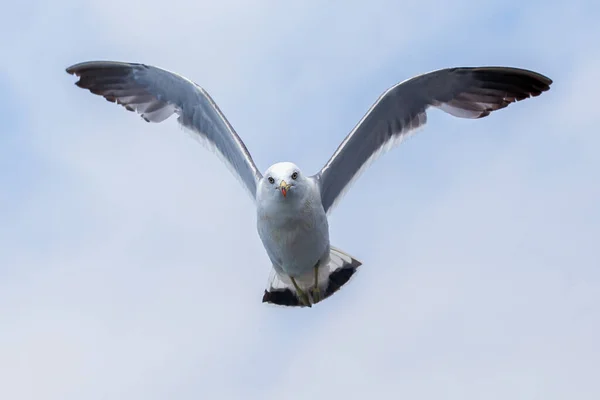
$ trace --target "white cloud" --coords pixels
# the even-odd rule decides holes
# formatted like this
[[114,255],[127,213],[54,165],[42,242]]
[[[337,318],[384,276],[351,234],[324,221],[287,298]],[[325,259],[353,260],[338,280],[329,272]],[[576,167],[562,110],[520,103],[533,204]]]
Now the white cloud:
[[[20,180],[0,171],[0,181],[20,196],[2,196],[0,273],[0,398],[21,399],[125,399],[279,397],[393,395],[416,398],[597,398],[594,364],[598,357],[600,259],[594,240],[600,233],[596,115],[592,107],[599,54],[591,47],[598,30],[588,17],[592,2],[580,2],[569,8],[549,5],[508,8],[503,2],[473,9],[464,0],[448,11],[441,2],[380,2],[378,8],[356,3],[282,5],[277,2],[171,2],[167,8],[155,2],[109,2],[84,4],[64,1],[63,6],[38,4],[32,13],[13,12],[22,23],[7,20],[2,37],[11,37],[8,61],[0,69],[17,109],[3,118],[19,122],[10,132],[23,138],[5,143],[9,168]],[[178,128],[174,119],[154,126],[73,86],[63,69],[73,62],[101,58],[141,61],[180,72],[208,89],[244,140],[261,168],[287,158],[314,172],[386,87],[413,74],[445,66],[496,63],[534,68],[556,79],[552,91],[477,121],[464,121],[433,112],[424,131],[376,162],[352,188],[331,217],[333,243],[364,261],[363,269],[346,289],[312,310],[277,309],[259,303],[270,267],[257,235],[251,202],[221,163]]]

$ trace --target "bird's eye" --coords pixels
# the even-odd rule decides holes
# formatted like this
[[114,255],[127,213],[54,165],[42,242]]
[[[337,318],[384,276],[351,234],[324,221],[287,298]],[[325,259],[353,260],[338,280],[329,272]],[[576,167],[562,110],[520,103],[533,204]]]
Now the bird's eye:
[[275,181],[273,177],[269,177],[268,179],[269,183],[273,184]]
[[298,172],[294,172],[291,176],[291,178],[295,180],[295,178],[296,180],[298,176]]

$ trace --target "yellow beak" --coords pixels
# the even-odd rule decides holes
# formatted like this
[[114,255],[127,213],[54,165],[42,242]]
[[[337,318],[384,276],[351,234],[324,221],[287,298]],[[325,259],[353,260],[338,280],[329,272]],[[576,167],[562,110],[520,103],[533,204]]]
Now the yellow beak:
[[291,185],[287,184],[285,180],[282,180],[279,186],[280,189],[283,196],[286,197],[287,195],[287,191],[290,189]]

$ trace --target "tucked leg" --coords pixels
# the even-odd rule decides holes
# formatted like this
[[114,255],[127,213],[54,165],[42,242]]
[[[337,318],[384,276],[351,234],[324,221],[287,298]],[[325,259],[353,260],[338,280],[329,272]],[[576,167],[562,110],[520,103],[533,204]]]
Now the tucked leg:
[[293,277],[289,276],[302,302],[305,306],[311,307],[311,303],[310,302],[307,294],[302,290],[300,288]]
[[314,286],[311,290],[311,293],[314,303],[316,303],[320,301],[321,297],[320,293],[318,276],[319,272],[319,264],[317,263],[314,268]]

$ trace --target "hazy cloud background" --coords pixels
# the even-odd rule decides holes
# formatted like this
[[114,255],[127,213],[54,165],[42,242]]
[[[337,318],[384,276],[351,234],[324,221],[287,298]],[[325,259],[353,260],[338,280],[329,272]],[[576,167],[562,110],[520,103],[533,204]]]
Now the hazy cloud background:
[[[600,338],[600,159],[596,94],[600,91],[599,4],[595,1],[476,2],[460,0],[346,2],[208,1],[56,1],[5,4],[0,19],[0,78],[2,130],[0,137],[0,398],[9,400],[261,398],[362,398],[381,395],[415,399],[599,399]],[[510,65],[536,70],[555,79],[551,91],[476,121],[457,119],[435,110],[426,128],[372,165],[354,185],[330,217],[332,243],[364,261],[362,272],[343,290],[317,307],[298,310],[260,304],[270,265],[256,232],[253,204],[227,169],[176,125],[175,118],[154,125],[74,86],[64,67],[93,58],[144,62],[179,72],[206,88],[242,137],[262,171],[276,161],[292,160],[310,174],[317,171],[375,100],[387,87],[416,74],[453,65]]]

